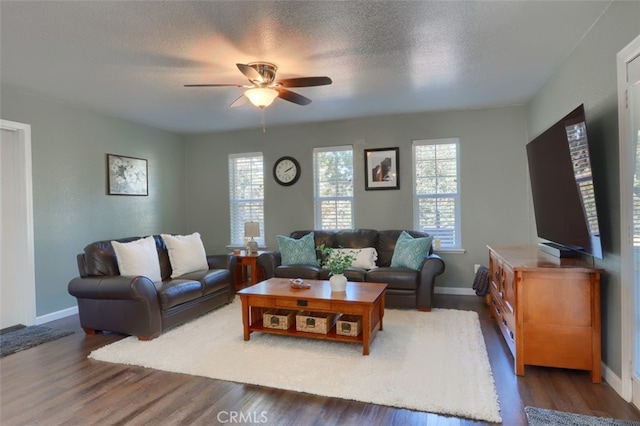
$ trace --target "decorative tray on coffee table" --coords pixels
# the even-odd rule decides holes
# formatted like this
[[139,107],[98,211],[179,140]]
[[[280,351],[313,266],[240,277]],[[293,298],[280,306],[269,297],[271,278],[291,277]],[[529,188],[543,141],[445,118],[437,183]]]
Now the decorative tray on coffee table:
[[292,288],[297,289],[307,289],[311,287],[310,283],[306,283],[300,278],[296,278],[298,279],[291,279],[289,280]]

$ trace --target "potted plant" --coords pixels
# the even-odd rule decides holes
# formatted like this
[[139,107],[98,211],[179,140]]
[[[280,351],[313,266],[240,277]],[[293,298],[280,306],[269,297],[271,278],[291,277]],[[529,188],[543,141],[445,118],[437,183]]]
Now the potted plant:
[[336,251],[333,247],[327,247],[323,244],[316,247],[316,248],[321,254],[320,266],[328,269],[331,271],[330,282],[332,290],[337,292],[341,291],[345,291],[346,287],[347,279],[343,274],[344,270],[345,270],[352,266],[353,262],[355,261],[358,250],[340,250]]

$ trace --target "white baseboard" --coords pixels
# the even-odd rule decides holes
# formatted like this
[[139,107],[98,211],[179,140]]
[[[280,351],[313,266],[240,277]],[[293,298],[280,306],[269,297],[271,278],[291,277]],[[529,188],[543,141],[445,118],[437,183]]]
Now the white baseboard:
[[623,394],[622,379],[616,374],[604,363],[602,363],[602,373],[604,379],[616,392],[621,397],[628,402],[630,402],[628,397],[625,397]]
[[465,295],[465,296],[469,295],[476,296],[475,290],[470,288],[450,287],[435,287],[434,292],[437,294],[461,295]]
[[40,325],[48,322],[67,317],[73,315],[78,314],[78,307],[77,306],[69,308],[55,312],[54,312],[41,316],[36,317],[36,325]]

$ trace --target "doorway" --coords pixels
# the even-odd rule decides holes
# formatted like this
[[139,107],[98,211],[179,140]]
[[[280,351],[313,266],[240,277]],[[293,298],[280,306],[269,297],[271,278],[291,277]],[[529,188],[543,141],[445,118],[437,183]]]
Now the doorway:
[[34,325],[36,320],[35,297],[35,274],[33,220],[31,144],[31,130],[30,125],[0,119],[0,291],[0,330],[20,324]]
[[640,408],[640,36],[617,54],[619,128],[620,140],[621,231],[622,313],[622,343],[621,348],[622,360],[622,396]]

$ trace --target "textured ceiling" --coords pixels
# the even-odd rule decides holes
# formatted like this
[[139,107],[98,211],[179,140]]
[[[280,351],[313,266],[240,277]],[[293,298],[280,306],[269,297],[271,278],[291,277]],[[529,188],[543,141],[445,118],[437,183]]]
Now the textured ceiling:
[[612,1],[340,1],[208,1],[114,1],[4,1],[0,1],[0,77],[3,85],[170,131],[192,133],[261,127],[260,111],[249,104],[233,109],[228,105],[243,92],[240,88],[184,88],[184,84],[215,83],[248,83],[234,64],[261,60],[272,62],[279,67],[277,78],[323,75],[333,78],[330,86],[292,89],[314,101],[309,106],[300,106],[278,99],[265,112],[266,126],[410,112],[490,107],[526,103],[554,72]]

